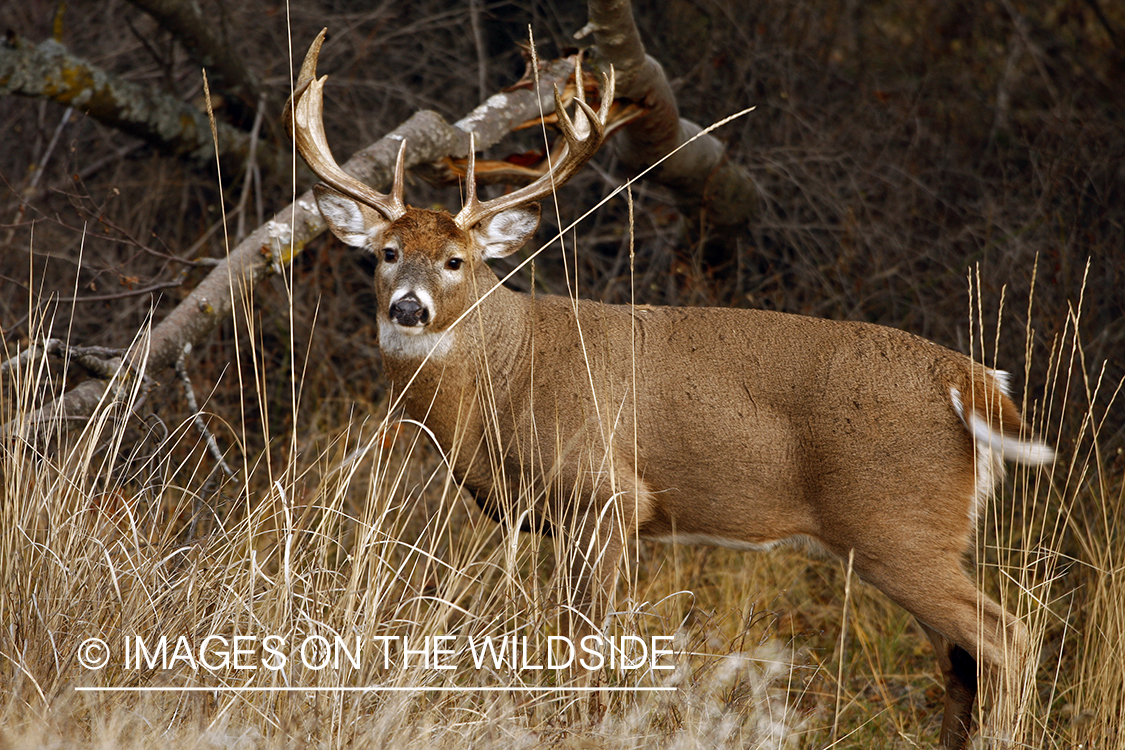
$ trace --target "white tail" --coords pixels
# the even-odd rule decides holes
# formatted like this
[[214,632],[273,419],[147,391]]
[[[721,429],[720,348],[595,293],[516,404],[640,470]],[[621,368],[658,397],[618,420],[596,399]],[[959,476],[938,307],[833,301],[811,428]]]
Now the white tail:
[[[973,436],[982,456],[993,455],[1001,459],[1031,465],[1042,465],[1054,461],[1054,451],[1040,442],[1024,438],[1017,434],[1005,434],[1000,425],[992,422],[987,415],[974,411],[965,414],[962,395],[955,387],[951,391],[953,406]],[[1008,384],[1008,373],[1001,371],[990,371],[1006,398],[1011,396]]]
[[450,458],[455,477],[494,517],[529,518],[528,527],[565,535],[576,606],[596,623],[605,612],[625,540],[629,535],[754,549],[789,540],[813,544],[846,559],[854,553],[854,570],[917,618],[934,644],[948,688],[941,740],[948,749],[966,744],[977,687],[977,661],[990,674],[1025,657],[1023,628],[968,578],[962,559],[971,548],[976,508],[1002,471],[1001,459],[1043,464],[1054,457],[1050,448],[1026,436],[1002,375],[921,338],[885,327],[747,310],[613,306],[549,296],[530,297],[504,288],[484,261],[517,251],[538,226],[538,203],[597,151],[614,89],[610,75],[598,114],[579,99],[573,121],[555,98],[567,149],[554,171],[526,188],[483,204],[476,199],[470,162],[467,205],[457,216],[404,206],[401,150],[391,195],[382,195],[342,173],[328,149],[321,121],[322,81],[314,80],[321,33],[304,62],[292,109],[293,134],[304,159],[332,188],[317,187],[318,206],[338,238],[375,252],[379,334],[387,379],[412,417],[423,422]]

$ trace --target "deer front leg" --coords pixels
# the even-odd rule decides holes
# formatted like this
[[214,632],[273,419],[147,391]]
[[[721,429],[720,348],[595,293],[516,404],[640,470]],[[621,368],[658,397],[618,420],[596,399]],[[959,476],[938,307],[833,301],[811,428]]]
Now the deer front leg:
[[616,496],[578,511],[566,540],[563,565],[566,573],[562,581],[563,620],[560,629],[576,644],[586,635],[600,632],[605,624],[617,578],[623,547],[625,519],[617,506]]
[[[598,634],[604,629],[616,583],[623,546],[623,520],[616,508],[614,498],[580,511],[566,536],[563,559],[560,563],[566,571],[562,581],[563,612],[559,630],[577,647],[585,637]],[[597,723],[604,716],[605,706],[598,691],[591,691],[586,704],[587,721]],[[579,679],[595,686],[603,684],[600,672],[588,672]],[[605,654],[604,647],[599,642],[597,648]]]

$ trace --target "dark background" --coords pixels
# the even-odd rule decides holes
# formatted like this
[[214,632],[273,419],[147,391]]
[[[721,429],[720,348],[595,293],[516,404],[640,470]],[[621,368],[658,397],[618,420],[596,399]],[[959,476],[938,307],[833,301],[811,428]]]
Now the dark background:
[[[1125,326],[1125,12],[1106,0],[834,2],[671,0],[635,3],[635,14],[649,52],[664,64],[685,117],[705,125],[752,104],[758,109],[716,132],[760,189],[761,213],[736,244],[718,252],[686,227],[662,189],[640,184],[636,191],[636,301],[645,303],[757,306],[839,319],[867,320],[900,327],[1014,371],[1017,388],[1053,405],[1050,431],[1067,447],[1081,440],[1080,419],[1093,399],[1103,447],[1121,446],[1125,422],[1110,398],[1123,375]],[[223,190],[232,240],[292,200],[292,174],[262,169],[247,185],[245,170],[168,154],[54,101],[8,96],[0,99],[0,325],[9,356],[42,326],[81,345],[126,346],[149,317],[159,321],[207,270],[191,261],[224,255],[219,189]],[[455,120],[523,74],[518,46],[532,26],[542,56],[556,56],[586,20],[583,3],[479,1],[476,13],[462,2],[295,2],[289,14],[279,2],[201,0],[212,26],[256,79],[266,102],[263,136],[270,148],[290,149],[277,123],[290,83],[290,41],[297,61],[321,26],[331,31],[319,68],[330,75],[326,116],[330,142],[341,161],[423,107]],[[382,390],[367,267],[353,252],[327,237],[313,244],[292,269],[292,318],[283,281],[272,278],[257,293],[259,356],[279,400],[296,363],[306,417],[329,431],[344,422],[353,403],[375,404]],[[32,0],[0,8],[0,29],[35,43],[54,37],[73,53],[117,76],[203,107],[201,69],[181,41],[128,1],[52,3]],[[576,229],[579,287],[584,296],[626,302],[630,289],[626,202],[616,198]],[[239,336],[229,325],[193,354],[190,367],[208,411],[227,419],[270,420],[275,434],[293,415],[244,402],[230,373]],[[584,212],[624,178],[607,152],[560,193],[564,222]],[[211,80],[218,118],[249,131],[256,105],[225,88],[221,78]],[[561,254],[553,248],[536,262],[536,283],[546,290],[565,291]],[[415,205],[460,206],[456,189],[436,191],[413,179],[406,196]],[[170,388],[150,409],[182,410],[180,391]],[[1079,347],[1072,349],[1071,316],[1080,316]],[[547,210],[543,238],[558,225]],[[311,179],[299,171],[296,190],[306,190]],[[981,297],[970,299],[970,276]]]

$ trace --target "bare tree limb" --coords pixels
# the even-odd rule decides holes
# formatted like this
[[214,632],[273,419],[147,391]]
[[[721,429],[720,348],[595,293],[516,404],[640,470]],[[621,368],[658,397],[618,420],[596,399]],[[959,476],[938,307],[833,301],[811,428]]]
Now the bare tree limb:
[[[647,110],[645,115],[624,126],[612,143],[623,167],[635,176],[700,132],[701,126],[680,117],[675,97],[659,62],[647,55],[634,21],[629,0],[588,0],[588,24],[574,36],[580,38],[593,33],[598,62],[613,65],[617,79],[617,98],[636,102]],[[679,208],[690,220],[706,222],[712,234],[739,236],[756,213],[758,195],[749,176],[742,168],[728,160],[723,143],[711,135],[705,135],[686,146],[650,174],[649,178],[672,189]]]
[[[57,41],[47,40],[37,45],[18,37],[0,43],[0,95],[7,94],[50,98],[62,104],[75,107],[104,123],[146,141],[165,152],[204,161],[214,160],[215,149],[206,115],[197,109],[161,92],[123,80],[71,54]],[[225,162],[240,166],[250,152],[250,134],[219,122],[219,153]],[[258,159],[268,170],[283,170],[290,160],[262,143],[258,149]]]
[[[124,361],[121,370],[154,377],[173,366],[188,346],[198,346],[235,309],[239,308],[257,283],[287,263],[326,228],[309,190],[238,244],[170,314],[141,339]],[[554,109],[553,86],[562,86],[573,70],[573,59],[553,61],[545,66],[537,89],[524,89],[496,94],[452,126],[431,110],[417,112],[383,138],[352,156],[342,167],[351,175],[381,190],[388,187],[400,143],[406,141],[405,163],[407,167],[434,162],[448,156],[465,157],[469,147],[469,134],[474,133],[478,149],[490,147],[519,124]],[[81,420],[89,417],[103,398],[117,399],[122,388],[114,384],[124,380],[120,374],[111,380],[88,380],[17,424],[5,425],[6,432],[33,430],[45,436],[59,420]]]
[[151,16],[183,45],[190,56],[202,66],[207,67],[219,80],[220,87],[239,97],[249,109],[255,108],[261,93],[259,80],[244,64],[233,48],[227,44],[214,33],[215,24],[213,20],[205,18],[199,4],[194,0],[130,0],[130,2]]

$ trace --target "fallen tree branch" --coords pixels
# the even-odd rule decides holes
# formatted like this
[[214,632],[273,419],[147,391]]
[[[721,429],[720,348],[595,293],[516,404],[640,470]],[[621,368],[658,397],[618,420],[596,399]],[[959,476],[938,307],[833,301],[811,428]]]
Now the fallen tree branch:
[[[647,54],[634,21],[629,0],[588,0],[588,25],[574,36],[580,38],[593,34],[597,62],[613,66],[616,76],[618,98],[639,103],[647,113],[626,125],[611,143],[625,170],[631,175],[638,174],[685,143],[702,130],[701,126],[680,117],[676,100],[660,63]],[[723,142],[708,134],[688,144],[645,177],[671,189],[680,210],[689,220],[707,223],[709,233],[724,241],[743,236],[747,225],[756,214],[758,194],[747,172],[728,160]]]
[[[37,45],[19,37],[11,37],[0,44],[0,93],[46,98],[79,109],[99,121],[143,140],[164,152],[207,162],[214,161],[215,148],[206,114],[164,93],[123,80],[69,53],[64,46],[50,39]],[[250,134],[224,123],[218,123],[218,146],[220,159],[233,167],[240,167],[250,154]],[[257,158],[266,169],[285,172],[290,162],[288,156],[260,143]]]
[[[122,369],[153,377],[172,367],[188,346],[197,346],[235,309],[239,309],[257,283],[286,264],[326,228],[310,190],[240,242],[167,317],[141,338],[122,364]],[[562,86],[573,71],[573,59],[550,61],[541,72],[538,87],[496,94],[453,125],[432,111],[419,111],[380,140],[357,153],[343,165],[343,169],[356,178],[379,189],[386,189],[391,181],[394,162],[401,142],[406,141],[405,163],[407,167],[434,162],[447,156],[464,157],[468,153],[470,133],[474,134],[478,149],[490,147],[522,122],[554,110],[553,87]],[[118,392],[106,392],[109,385],[112,380],[88,380],[24,419],[21,424],[8,423],[4,431],[27,434],[30,428],[40,435],[50,435],[52,426],[61,421],[88,419],[104,398],[117,399]]]

